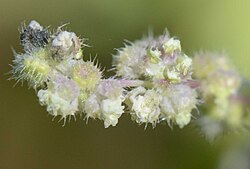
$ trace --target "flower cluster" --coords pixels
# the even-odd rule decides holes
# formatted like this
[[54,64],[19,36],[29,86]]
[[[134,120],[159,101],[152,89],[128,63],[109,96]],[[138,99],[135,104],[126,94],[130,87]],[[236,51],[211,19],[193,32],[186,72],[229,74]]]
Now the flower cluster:
[[192,76],[192,59],[182,52],[180,42],[178,39],[169,37],[168,33],[164,33],[164,35],[154,38],[151,36],[136,42],[125,45],[125,47],[118,50],[118,52],[114,57],[114,65],[117,71],[117,76],[122,78],[131,80],[136,79],[144,80],[145,85],[136,87],[127,93],[127,104],[129,108],[132,119],[138,123],[143,123],[147,124],[150,123],[154,126],[160,122],[166,121],[171,126],[175,124],[182,128],[190,122],[192,116],[191,112],[197,106],[197,96],[196,89],[191,85],[193,81]]
[[116,78],[112,77],[107,79],[102,78],[102,71],[93,62],[84,60],[83,56],[82,47],[86,46],[83,39],[79,39],[74,32],[69,32],[59,27],[56,31],[52,32],[35,21],[31,21],[28,25],[23,25],[20,34],[21,43],[24,49],[24,53],[15,55],[12,72],[14,79],[22,82],[26,81],[29,87],[34,88],[37,92],[40,104],[46,106],[49,113],[53,116],[59,116],[66,121],[67,117],[83,114],[88,119],[90,118],[104,120],[104,127],[116,126],[120,117],[124,113],[129,113],[134,121],[140,124],[152,124],[153,128],[158,123],[166,121],[171,126],[175,124],[182,128],[190,122],[192,116],[191,111],[196,108],[197,100],[197,93],[195,88],[192,84],[192,59],[183,53],[181,49],[180,41],[175,38],[170,38],[167,32],[157,38],[150,36],[142,40],[127,44],[125,47],[120,49],[114,57],[114,65],[117,72]]
[[242,79],[238,73],[230,62],[228,58],[225,54],[219,54],[208,52],[200,52],[195,54],[193,61],[194,61],[194,69],[196,70],[194,73],[195,78],[199,80],[200,84],[199,91],[201,96],[204,103],[201,108],[202,114],[202,117],[198,120],[204,132],[209,139],[212,140],[218,135],[224,132],[229,130],[242,129],[247,114],[244,108],[244,103],[239,93],[240,87],[241,87]]
[[41,105],[47,106],[47,111],[53,116],[59,116],[66,121],[67,117],[74,116],[84,110],[82,106],[87,99],[95,90],[102,80],[102,71],[92,61],[83,61],[82,49],[85,45],[83,40],[77,37],[75,33],[64,30],[60,27],[54,32],[50,32],[47,28],[43,28],[37,21],[31,21],[29,25],[24,25],[21,29],[20,35],[21,43],[24,48],[24,54],[15,54],[15,58],[13,62],[13,68],[12,70],[13,78],[22,82],[27,81],[28,85],[36,90]]
[[82,48],[86,45],[84,40],[79,38],[74,32],[65,31],[61,26],[56,31],[51,31],[47,28],[42,27],[37,21],[32,21],[27,25],[23,25],[20,31],[20,38],[24,51],[22,54],[15,53],[15,58],[13,61],[12,70],[13,78],[18,82],[27,82],[29,87],[33,88],[37,93],[40,104],[46,106],[48,113],[55,117],[59,116],[65,121],[71,116],[76,117],[77,114],[83,115],[87,120],[90,118],[104,121],[104,127],[116,126],[121,115],[125,113],[131,115],[131,119],[139,124],[150,125],[154,127],[160,123],[167,123],[170,127],[177,125],[182,128],[190,123],[193,116],[193,112],[199,104],[203,102],[199,112],[202,112],[201,118],[198,120],[207,136],[211,138],[222,132],[226,128],[235,128],[241,125],[245,115],[245,109],[238,91],[241,85],[241,78],[229,62],[225,56],[218,55],[211,53],[197,53],[193,60],[183,52],[181,45],[180,40],[169,36],[167,32],[160,36],[155,38],[151,35],[135,42],[127,42],[123,48],[118,49],[116,54],[113,57],[113,64],[116,76],[104,79],[102,75],[103,71],[92,61],[86,61],[83,56],[83,52]]

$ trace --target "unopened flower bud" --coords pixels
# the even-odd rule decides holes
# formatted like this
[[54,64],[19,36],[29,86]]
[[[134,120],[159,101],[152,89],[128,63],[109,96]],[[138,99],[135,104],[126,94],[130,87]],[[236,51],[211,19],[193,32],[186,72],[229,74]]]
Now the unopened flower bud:
[[43,49],[40,50],[31,52],[32,53],[19,55],[18,54],[15,56],[15,60],[13,62],[13,69],[12,74],[13,72],[13,78],[23,82],[23,81],[27,81],[29,86],[34,88],[35,89],[44,85],[44,84],[48,79],[49,76],[52,71],[52,69],[49,65],[48,61],[46,60],[47,56],[47,51]]
[[164,70],[164,73],[163,74],[165,78],[166,79],[171,83],[177,83],[181,82],[181,79],[180,74],[174,67],[170,68],[166,67]]
[[101,79],[102,73],[97,66],[92,63],[94,62],[89,62],[79,61],[72,66],[73,68],[70,74],[70,76],[78,85],[82,90],[89,91],[93,91],[95,88],[98,83],[99,85],[99,83]]
[[188,75],[188,74],[192,67],[192,59],[188,57],[188,56],[184,54],[183,56],[179,56],[177,59],[177,64],[176,69],[180,71],[184,76]]
[[153,63],[157,64],[161,59],[160,60],[161,53],[162,52],[157,49],[153,50],[152,48],[148,50],[148,54],[150,58],[150,62]]

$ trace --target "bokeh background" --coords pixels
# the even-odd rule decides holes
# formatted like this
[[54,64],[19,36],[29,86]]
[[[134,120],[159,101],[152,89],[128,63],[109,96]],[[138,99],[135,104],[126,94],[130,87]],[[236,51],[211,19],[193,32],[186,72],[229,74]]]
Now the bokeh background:
[[177,128],[171,130],[168,126],[160,125],[153,129],[149,127],[144,131],[144,126],[139,126],[131,121],[128,115],[122,116],[117,127],[104,128],[102,122],[90,120],[88,124],[81,120],[73,121],[64,127],[47,115],[45,108],[39,105],[35,92],[27,89],[26,85],[13,87],[15,81],[6,81],[11,76],[4,74],[10,71],[10,66],[13,56],[11,47],[20,52],[18,28],[21,22],[34,19],[46,26],[56,27],[64,23],[70,23],[67,28],[88,39],[88,43],[93,47],[84,50],[86,57],[97,55],[101,65],[107,69],[111,67],[112,54],[116,53],[114,49],[122,46],[125,38],[131,41],[141,38],[151,28],[157,36],[167,27],[171,34],[180,38],[184,51],[190,56],[198,50],[226,51],[240,72],[246,77],[250,76],[250,69],[249,65],[250,59],[250,0],[141,0],[0,0],[0,139],[0,169],[97,169],[211,169],[216,168],[220,148],[207,142],[195,125],[191,125],[181,130]]

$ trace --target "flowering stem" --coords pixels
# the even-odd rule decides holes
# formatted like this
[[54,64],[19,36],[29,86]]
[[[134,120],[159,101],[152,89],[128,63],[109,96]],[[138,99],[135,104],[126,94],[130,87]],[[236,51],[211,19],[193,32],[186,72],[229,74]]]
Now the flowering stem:
[[[121,79],[120,81],[123,87],[133,87],[142,86],[146,88],[151,88],[153,87],[153,83],[151,81],[137,80],[129,80]],[[200,82],[198,81],[192,80],[188,80],[184,82],[182,82],[182,83],[187,85],[191,87],[192,88],[198,88],[200,86]],[[159,84],[169,84],[169,82],[165,79],[161,79],[160,81],[159,79]]]
[[120,81],[123,87],[133,87],[142,86],[146,88],[152,88],[153,86],[152,82],[148,81],[138,80],[127,80],[124,79],[120,80]]

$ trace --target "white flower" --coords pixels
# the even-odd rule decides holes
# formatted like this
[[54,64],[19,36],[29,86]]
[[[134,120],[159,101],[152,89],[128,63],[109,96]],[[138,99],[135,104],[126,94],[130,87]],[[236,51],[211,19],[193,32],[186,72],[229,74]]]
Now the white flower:
[[96,90],[93,94],[88,97],[84,104],[84,110],[88,119],[89,117],[93,118],[97,118],[104,121],[104,125],[106,129],[108,127],[111,126],[115,126],[118,122],[119,117],[124,113],[124,106],[122,106],[122,102],[124,101],[124,97],[123,94],[124,90],[120,82],[120,81],[113,79],[108,79],[101,81],[101,83],[97,86]]
[[87,120],[90,117],[94,119],[97,118],[99,118],[100,120],[101,112],[100,106],[99,102],[100,102],[96,94],[92,94],[94,95],[89,96],[87,100],[85,102],[83,107],[84,111],[86,114]]
[[142,87],[138,87],[130,92],[129,97],[130,100],[132,104],[131,110],[132,110],[131,114],[133,119],[138,123],[151,123],[155,128],[155,126],[159,119],[160,112],[159,103],[160,105],[161,96],[154,89],[148,90]]
[[71,115],[75,115],[75,114],[78,109],[78,97],[80,92],[79,88],[75,83],[75,82],[62,75],[58,74],[52,77],[50,82],[48,84],[48,89],[44,90],[39,90],[38,95],[41,105],[45,105],[47,106],[47,110],[51,115],[56,116],[61,115],[65,120],[67,116]]
[[123,87],[120,81],[119,80],[111,79],[104,79],[106,80],[102,80],[100,84],[98,86],[96,90],[101,97],[103,97],[111,99],[118,99],[116,98],[124,99],[123,93],[124,91]]
[[164,77],[164,71],[166,64],[161,61],[157,63],[150,63],[152,62],[147,63],[147,65],[145,69],[145,75],[152,77],[154,79],[163,79]]
[[178,124],[180,128],[182,128],[188,124],[189,124],[190,120],[191,122],[191,116],[192,118],[191,112],[187,112],[185,113],[180,113],[175,116],[175,120],[176,124]]
[[117,75],[132,79],[140,77],[143,74],[144,66],[143,60],[147,53],[146,48],[142,42],[136,42],[132,44],[130,45],[132,46],[127,45],[123,48],[119,50],[118,49],[118,54],[113,56],[114,64],[116,67],[117,71]]
[[162,117],[167,120],[170,125],[172,123],[170,122],[176,123],[181,128],[182,128],[190,122],[191,118],[191,111],[196,107],[197,99],[196,100],[197,94],[195,90],[190,88],[189,86],[181,84],[177,84],[179,85],[171,85],[167,88],[163,89],[160,90],[162,90],[161,94],[163,98],[160,104]]
[[101,104],[102,118],[103,116],[104,124],[105,128],[109,127],[110,125],[115,126],[118,122],[118,120],[123,113],[124,113],[123,108],[124,110],[124,106],[122,106],[122,100],[120,99],[113,100],[109,99],[106,99],[102,101]]
[[[53,39],[52,44],[52,50],[56,52],[56,54],[63,55],[68,55],[72,53],[72,51],[75,55],[75,58],[80,58],[81,52],[80,47],[81,49],[81,42],[79,38],[78,38],[74,32],[62,31]],[[70,57],[68,56],[63,56],[66,57]]]

